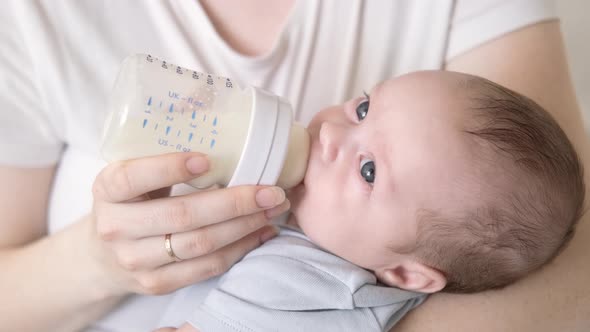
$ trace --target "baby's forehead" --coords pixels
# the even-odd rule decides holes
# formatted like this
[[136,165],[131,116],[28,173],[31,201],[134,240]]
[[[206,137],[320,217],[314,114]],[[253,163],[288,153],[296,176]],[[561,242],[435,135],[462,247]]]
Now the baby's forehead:
[[444,74],[438,71],[426,71],[406,75],[384,81],[376,85],[370,92],[370,107],[375,109],[373,113],[379,113],[378,118],[386,121],[392,117],[402,115],[408,118],[403,121],[422,121],[426,123],[435,121],[453,126],[455,132],[463,130],[465,126],[474,121],[474,112],[471,111],[470,100],[475,93],[472,89],[462,87],[462,76]]
[[441,105],[450,101],[461,101],[465,100],[476,92],[480,90],[475,82],[475,78],[473,76],[456,73],[451,73],[443,71],[423,71],[404,75],[386,80],[375,85],[370,91],[370,97],[379,103],[390,104],[397,101],[401,102],[411,100],[416,102],[423,101],[432,101],[437,102]]
[[480,78],[476,76],[455,72],[439,70],[424,70],[409,73],[387,79],[375,85],[374,89],[381,88],[385,89],[390,88],[394,85],[403,84],[407,84],[414,85],[419,88],[423,88],[430,84],[434,84],[446,87],[454,88],[459,86],[464,87],[471,86],[473,82]]

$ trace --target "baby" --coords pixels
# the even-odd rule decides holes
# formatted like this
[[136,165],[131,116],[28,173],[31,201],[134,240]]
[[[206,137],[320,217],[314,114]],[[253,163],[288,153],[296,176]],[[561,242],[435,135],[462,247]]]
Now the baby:
[[319,112],[310,123],[311,149],[307,172],[303,183],[288,193],[292,208],[287,222],[278,236],[250,253],[225,274],[200,306],[188,301],[185,305],[197,306],[180,331],[389,331],[404,314],[423,301],[427,294],[440,291],[466,293],[502,287],[541,267],[555,257],[573,235],[574,226],[581,215],[585,191],[581,163],[565,134],[546,111],[529,99],[483,78],[445,71],[428,71],[409,74],[379,84],[371,93]]

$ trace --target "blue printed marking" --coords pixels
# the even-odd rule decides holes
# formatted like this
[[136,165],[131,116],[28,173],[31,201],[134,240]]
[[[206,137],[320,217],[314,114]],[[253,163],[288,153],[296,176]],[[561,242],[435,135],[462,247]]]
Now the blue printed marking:
[[214,140],[216,139],[212,139],[210,144],[210,148],[213,148],[215,144],[216,141]]
[[169,126],[167,126],[166,131],[166,135],[168,135],[170,131],[171,127]]
[[219,133],[215,130],[214,130],[210,132],[212,133],[210,134],[216,135]]
[[169,112],[172,113],[173,111],[173,105],[175,104],[170,104],[169,108]]
[[193,137],[193,133],[190,133],[188,139],[189,143],[191,141]]
[[193,111],[192,114],[191,118],[194,119],[195,119],[196,111]]
[[181,132],[180,129],[177,134],[177,137],[180,136]]
[[216,126],[217,122],[217,117],[215,117],[215,119],[213,121],[212,125],[215,126]]
[[147,119],[144,119],[143,124],[143,128],[145,128],[148,121]]
[[148,106],[150,106],[152,102],[152,97],[150,97],[147,103]]

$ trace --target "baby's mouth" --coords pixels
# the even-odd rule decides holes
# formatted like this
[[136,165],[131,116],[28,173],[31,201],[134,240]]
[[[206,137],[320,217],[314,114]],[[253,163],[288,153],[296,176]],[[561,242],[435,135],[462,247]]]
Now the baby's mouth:
[[291,200],[291,197],[297,196],[301,194],[305,191],[305,186],[304,181],[305,183],[305,177],[304,180],[300,183],[294,187],[291,188],[287,190],[286,191],[287,198]]

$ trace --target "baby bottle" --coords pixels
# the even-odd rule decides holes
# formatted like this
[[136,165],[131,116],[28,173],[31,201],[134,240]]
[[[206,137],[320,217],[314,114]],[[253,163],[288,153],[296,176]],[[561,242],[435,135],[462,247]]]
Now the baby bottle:
[[205,188],[215,184],[230,186],[246,184],[278,185],[286,189],[294,186],[301,182],[305,173],[309,151],[309,135],[303,126],[292,121],[292,109],[288,102],[270,93],[254,87],[241,88],[232,79],[186,69],[151,56],[138,54],[127,57],[123,62],[111,95],[110,111],[104,127],[101,151],[103,158],[108,162],[173,152],[196,151],[207,154],[210,163],[209,172],[187,183],[198,188]]

